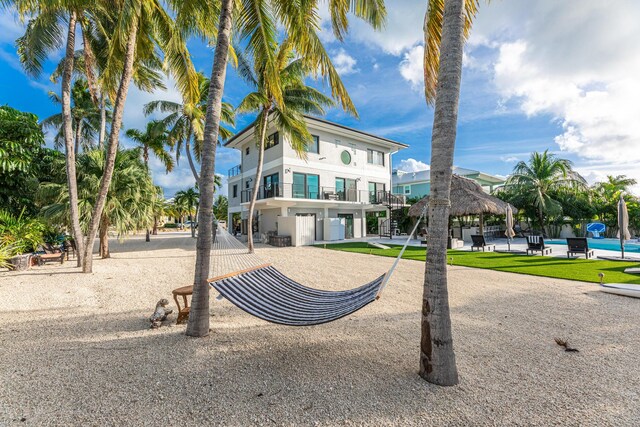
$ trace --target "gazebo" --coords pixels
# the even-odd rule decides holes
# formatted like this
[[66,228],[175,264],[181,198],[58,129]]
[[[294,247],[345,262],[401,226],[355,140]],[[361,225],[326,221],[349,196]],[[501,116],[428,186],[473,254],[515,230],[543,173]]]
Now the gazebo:
[[[487,213],[499,215],[505,215],[507,207],[509,204],[485,192],[482,188],[476,181],[456,175],[452,175],[450,199],[451,201],[450,216],[480,215],[480,232],[483,233],[483,214]],[[419,217],[429,202],[429,197],[428,195],[410,207],[408,215],[412,217]],[[513,213],[517,213],[517,209],[512,206]]]

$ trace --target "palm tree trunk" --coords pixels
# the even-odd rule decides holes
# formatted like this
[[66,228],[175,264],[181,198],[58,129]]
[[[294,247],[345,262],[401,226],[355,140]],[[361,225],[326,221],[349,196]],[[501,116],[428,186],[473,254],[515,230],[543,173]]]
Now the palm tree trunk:
[[80,132],[81,130],[80,125],[80,121],[76,119],[75,128],[74,145],[74,149],[76,154],[79,154],[80,146]]
[[[192,238],[193,238],[197,237],[195,235],[194,221],[192,217],[191,224],[191,234]],[[198,218],[199,209],[198,205],[196,205],[195,218]]]
[[99,219],[102,215],[106,200],[107,195],[113,174],[116,156],[118,149],[119,135],[121,127],[124,108],[129,86],[133,73],[138,25],[137,22],[130,33],[126,48],[123,69],[114,105],[112,122],[104,168],[97,199],[93,209],[85,243],[83,266],[83,272],[88,273],[92,272],[92,249],[97,231]]
[[263,167],[264,157],[264,146],[266,130],[268,123],[268,111],[265,111],[263,118],[263,123],[260,124],[261,126],[259,138],[258,157],[257,169],[254,181],[254,185],[251,196],[248,214],[248,245],[249,253],[254,253],[253,236],[253,220],[255,205],[257,199]]
[[100,125],[98,141],[98,148],[102,150],[106,133],[106,100],[103,93],[101,94],[100,101]]
[[207,280],[210,269],[210,254],[212,243],[212,213],[215,172],[215,156],[221,117],[221,107],[227,68],[231,32],[233,5],[233,0],[222,0],[217,38],[209,90],[205,122],[200,179],[200,203],[203,207],[199,212],[198,220],[200,229],[198,234],[196,248],[196,258],[192,304],[186,332],[188,336],[202,337],[209,335],[209,286]]
[[192,125],[190,124],[188,133],[185,140],[185,150],[189,165],[195,180],[198,185],[200,180],[192,157],[190,143],[193,132],[192,129]]
[[[448,295],[446,262],[451,180],[457,121],[462,66],[464,15],[464,0],[446,0],[444,10],[442,36],[431,148],[431,190],[429,208],[429,228],[423,297],[420,366],[420,376],[429,382],[448,386],[458,384],[458,376],[453,345]],[[425,40],[427,35],[425,25]]]
[[544,215],[542,208],[539,208],[537,209],[538,213],[538,217],[540,225],[542,235],[544,236],[542,237],[548,237],[548,235],[545,228]]
[[108,237],[108,230],[109,222],[107,217],[103,216],[102,220],[100,221],[99,232],[99,239],[100,255],[102,259],[110,258],[109,246]]
[[83,246],[83,236],[79,218],[78,197],[76,170],[76,152],[74,149],[73,121],[71,111],[71,82],[74,63],[75,33],[77,20],[75,12],[71,12],[69,18],[69,25],[65,55],[65,61],[62,79],[62,108],[66,157],[66,170],[69,195],[70,213],[71,228],[76,245],[78,267],[82,266]]

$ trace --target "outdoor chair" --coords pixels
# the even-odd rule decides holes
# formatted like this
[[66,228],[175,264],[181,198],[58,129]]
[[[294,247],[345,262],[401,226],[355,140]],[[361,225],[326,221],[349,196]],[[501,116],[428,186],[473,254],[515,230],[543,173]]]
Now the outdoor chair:
[[53,245],[49,243],[45,243],[41,246],[46,254],[55,254],[63,252],[60,246]]
[[575,254],[581,255],[585,255],[586,259],[588,259],[594,256],[594,251],[589,249],[588,242],[586,238],[583,237],[579,238],[567,238],[567,243],[568,249],[567,254],[567,258]]
[[541,252],[541,255],[547,255],[552,253],[552,248],[545,246],[544,237],[540,236],[535,236],[527,236],[527,247],[526,251],[527,255],[532,255],[536,252]]
[[64,251],[66,254],[66,259],[69,260],[69,253],[72,252],[74,257],[75,257],[76,248],[75,241],[73,240],[65,240],[63,244]]
[[481,248],[483,252],[488,251],[495,251],[495,244],[487,244],[485,239],[483,235],[471,235],[472,241],[472,243],[471,250],[474,251],[474,249],[478,249],[479,252]]

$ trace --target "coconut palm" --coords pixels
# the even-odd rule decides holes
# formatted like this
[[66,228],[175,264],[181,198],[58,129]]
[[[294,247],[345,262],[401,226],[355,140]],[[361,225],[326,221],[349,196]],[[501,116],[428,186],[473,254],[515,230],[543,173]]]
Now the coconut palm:
[[546,150],[542,153],[532,152],[528,162],[521,161],[515,166],[512,174],[506,182],[506,187],[511,188],[525,199],[525,203],[535,207],[538,224],[543,234],[548,236],[547,221],[548,216],[558,216],[562,211],[562,204],[553,198],[556,192],[563,190],[586,189],[586,181],[578,173],[573,170],[571,161],[560,158]]
[[448,298],[446,260],[452,167],[456,133],[464,41],[468,35],[478,6],[478,0],[428,0],[424,24],[424,68],[425,96],[428,104],[435,106],[431,146],[431,189],[429,211],[429,231],[423,296],[421,338],[420,375],[427,381],[441,385],[457,385],[458,377],[453,346]]
[[160,121],[151,121],[147,123],[145,131],[134,129],[128,129],[125,133],[126,136],[136,143],[141,150],[144,163],[148,168],[150,151],[156,156],[165,167],[167,173],[173,171],[174,163],[172,156],[165,148],[169,141],[167,132],[164,123]]
[[189,189],[176,192],[175,196],[175,200],[177,204],[186,206],[188,212],[190,216],[190,226],[192,238],[195,238],[194,215],[197,216],[200,195],[195,188],[189,188]]
[[[206,113],[200,178],[201,204],[199,223],[201,228],[198,238],[192,304],[186,334],[192,336],[206,336],[209,332],[209,289],[207,281],[210,265],[210,253],[212,242],[212,211],[214,188],[216,144],[220,128],[222,100],[230,51],[235,2],[231,0],[221,0],[221,2],[180,2],[189,13],[177,15],[177,22],[183,24],[185,28],[201,35],[210,36],[213,26],[208,18],[217,17],[217,31]],[[355,109],[315,29],[320,28],[319,1],[293,2],[282,0],[257,0],[250,3],[252,7],[237,8],[236,12],[237,42],[244,41],[251,56],[266,59],[265,68],[274,82],[278,73],[272,45],[277,41],[277,22],[282,23],[286,33],[292,41],[294,48],[305,60],[307,66],[329,81],[333,96],[340,99],[345,109],[351,111]],[[348,27],[348,12],[368,22],[375,28],[380,28],[383,24],[386,14],[383,0],[329,1],[329,10],[334,33],[338,39],[342,40]],[[276,100],[280,101],[282,92],[276,88],[272,91]],[[204,10],[210,6],[219,6],[219,10]]]
[[[90,150],[94,147],[96,135],[98,134],[101,124],[101,111],[93,104],[86,80],[82,79],[76,79],[73,84],[71,91],[71,97],[72,103],[71,112],[73,121],[72,125],[74,137],[74,149],[76,153],[80,153],[80,147],[84,151]],[[48,117],[42,121],[42,125],[46,128],[50,128],[59,129],[54,138],[54,145],[56,149],[62,148],[64,144],[63,117],[62,113],[58,113]],[[49,96],[52,102],[59,105],[62,103],[61,97],[53,92],[49,92]]]
[[226,220],[228,215],[228,199],[225,195],[220,195],[215,199],[214,206],[214,214],[217,219]]
[[[128,233],[149,227],[153,220],[153,204],[158,188],[154,186],[147,167],[140,158],[140,149],[119,150],[115,160],[113,177],[107,199],[99,223],[100,255],[104,258],[109,258],[108,231],[110,227],[114,227],[119,237],[123,237]],[[88,226],[104,171],[105,163],[105,150],[94,150],[78,155],[78,180],[81,220],[84,227]],[[40,186],[38,197],[43,205],[42,214],[49,219],[61,222],[67,217],[69,206],[68,192],[64,180],[60,179],[56,182],[44,183]]]
[[[248,212],[248,223],[253,224],[254,212],[262,175],[267,128],[270,122],[274,122],[280,135],[288,141],[299,157],[306,158],[306,148],[312,137],[308,131],[304,118],[304,114],[324,115],[324,107],[334,105],[333,101],[314,88],[305,84],[305,79],[310,73],[301,57],[297,59],[290,40],[285,39],[279,46],[275,45],[278,71],[277,82],[269,81],[269,74],[264,72],[265,61],[260,58],[254,58],[253,69],[247,62],[243,55],[238,54],[238,69],[245,80],[254,90],[243,99],[238,107],[238,112],[257,112],[254,135],[258,152],[258,160]],[[248,244],[249,252],[253,252],[253,227],[248,228]],[[283,94],[278,101],[272,92],[272,88],[277,86]]]
[[[144,106],[144,115],[149,115],[157,111],[164,113],[170,113],[162,120],[169,131],[168,135],[170,143],[176,147],[176,162],[178,162],[184,146],[189,165],[195,180],[199,183],[199,177],[193,157],[199,162],[201,158],[201,150],[204,127],[204,119],[210,82],[202,73],[198,73],[198,102],[194,104],[183,97],[182,103],[173,101],[161,100],[152,101]],[[221,111],[223,124],[235,126],[235,114],[231,104],[223,102]],[[232,132],[224,127],[220,127],[219,140],[226,140],[232,136]],[[194,143],[192,148],[192,139]]]

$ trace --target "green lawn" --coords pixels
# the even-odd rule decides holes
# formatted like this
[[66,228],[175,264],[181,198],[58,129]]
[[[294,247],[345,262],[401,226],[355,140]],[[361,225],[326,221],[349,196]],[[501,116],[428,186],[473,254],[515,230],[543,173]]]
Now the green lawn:
[[[448,257],[453,259],[453,264],[468,267],[488,269],[524,274],[588,282],[599,282],[598,273],[603,272],[605,276],[605,283],[621,283],[640,284],[640,275],[624,274],[624,268],[640,266],[638,262],[621,262],[601,260],[569,259],[544,256],[527,256],[520,254],[512,254],[488,252],[474,252],[455,250],[448,250]],[[363,242],[317,245],[317,247],[329,249],[391,257],[397,257],[402,246],[390,245],[390,249],[376,249]],[[426,254],[426,248],[408,247],[402,258],[424,262]]]

